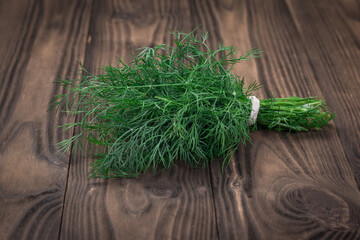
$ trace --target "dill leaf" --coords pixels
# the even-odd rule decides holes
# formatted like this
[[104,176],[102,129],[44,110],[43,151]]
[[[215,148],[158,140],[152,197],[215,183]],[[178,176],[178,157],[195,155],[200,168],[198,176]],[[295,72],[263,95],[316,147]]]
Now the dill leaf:
[[[60,149],[65,151],[83,149],[83,143],[87,143],[90,147],[97,146],[102,149],[92,164],[91,177],[135,177],[151,168],[155,171],[160,168],[172,168],[178,158],[193,167],[204,167],[215,159],[221,159],[225,168],[229,163],[231,154],[239,144],[251,141],[250,136],[249,117],[251,110],[251,101],[247,98],[261,86],[257,82],[251,83],[246,89],[244,79],[230,72],[236,63],[259,57],[262,51],[253,48],[243,55],[239,55],[233,47],[220,44],[217,49],[210,49],[206,42],[207,33],[199,37],[192,32],[187,34],[171,31],[173,38],[173,44],[141,48],[137,55],[132,55],[132,61],[127,64],[120,60],[118,66],[103,66],[103,74],[91,74],[81,65],[83,73],[80,80],[62,80],[58,82],[68,89],[68,94],[55,96],[50,107],[80,117],[78,122],[66,124],[60,127],[67,128],[78,127],[80,131],[76,135],[59,143]],[[294,98],[287,101],[276,99],[261,100],[261,105],[257,127],[264,127],[277,130],[301,131],[321,127],[332,118],[327,111],[318,110],[325,106],[320,100]],[[313,121],[303,127],[305,120],[300,119],[300,123],[293,121],[293,115],[308,109],[315,109],[304,117],[314,116],[322,121]]]

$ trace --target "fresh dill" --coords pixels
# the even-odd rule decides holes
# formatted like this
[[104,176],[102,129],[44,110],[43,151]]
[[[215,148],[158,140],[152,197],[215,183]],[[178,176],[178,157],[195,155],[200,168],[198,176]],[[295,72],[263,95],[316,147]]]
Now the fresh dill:
[[[171,168],[178,159],[193,167],[204,167],[215,159],[221,159],[224,167],[228,165],[230,160],[229,156],[239,144],[251,141],[250,136],[249,117],[252,105],[248,97],[261,86],[255,82],[246,87],[244,79],[230,72],[236,63],[259,57],[261,53],[258,49],[252,49],[240,57],[233,47],[220,44],[217,49],[210,49],[206,42],[208,34],[203,34],[199,37],[193,32],[187,34],[171,31],[173,38],[173,44],[142,48],[136,55],[132,55],[132,61],[127,64],[120,60],[118,66],[104,66],[102,74],[95,75],[88,72],[82,66],[81,80],[62,80],[58,82],[68,89],[68,94],[56,96],[52,101],[51,108],[60,109],[66,113],[79,116],[79,121],[60,126],[69,129],[77,126],[80,132],[73,137],[58,143],[61,150],[80,149],[85,141],[91,146],[100,146],[103,152],[96,155],[96,159],[92,164],[91,177],[135,177],[151,168],[155,171],[160,168]],[[259,116],[254,128],[263,127],[280,131],[305,131],[322,127],[334,117],[326,109],[325,104],[321,99],[311,98],[261,99]]]

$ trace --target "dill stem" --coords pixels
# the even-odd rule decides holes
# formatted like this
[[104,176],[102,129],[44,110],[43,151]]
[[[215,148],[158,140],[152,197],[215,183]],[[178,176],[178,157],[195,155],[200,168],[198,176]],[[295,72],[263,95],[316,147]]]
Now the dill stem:
[[152,48],[148,47],[140,49],[139,54],[131,55],[133,59],[128,65],[119,59],[119,66],[105,66],[103,74],[94,75],[85,70],[81,64],[83,74],[80,79],[57,81],[67,89],[67,94],[55,96],[51,103],[51,108],[60,109],[66,113],[78,116],[79,122],[61,125],[65,130],[76,126],[79,130],[77,134],[59,143],[61,150],[73,150],[84,149],[84,144],[88,144],[90,151],[95,147],[99,147],[90,171],[91,177],[135,177],[151,168],[155,173],[158,168],[170,168],[175,165],[175,160],[180,160],[193,167],[203,167],[211,163],[216,159],[222,161],[223,168],[229,165],[231,154],[236,150],[238,145],[251,142],[250,131],[261,128],[279,131],[307,131],[323,127],[335,116],[326,110],[325,102],[319,98],[303,98],[297,97],[264,99],[260,101],[260,108],[257,121],[251,128],[248,124],[251,111],[251,100],[247,98],[261,85],[255,82],[245,86],[244,78],[230,72],[236,63],[259,57],[262,52],[253,48],[241,56],[230,46],[226,47],[220,44],[217,49],[210,49],[206,42],[207,33],[199,37],[192,32],[187,34],[172,31],[173,41],[170,45],[161,44]]

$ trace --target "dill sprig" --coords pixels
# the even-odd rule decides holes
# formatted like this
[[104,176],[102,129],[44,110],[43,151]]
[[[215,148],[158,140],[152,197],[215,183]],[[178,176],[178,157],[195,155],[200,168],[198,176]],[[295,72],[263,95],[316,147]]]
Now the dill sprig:
[[[92,163],[91,177],[134,177],[151,168],[155,171],[160,168],[171,168],[177,159],[183,161],[193,167],[204,167],[215,159],[223,159],[223,167],[228,165],[230,160],[229,156],[240,143],[250,142],[249,116],[251,111],[251,101],[247,98],[261,86],[255,82],[245,87],[244,78],[233,74],[231,70],[236,63],[260,56],[261,52],[253,48],[241,57],[233,47],[219,44],[217,49],[212,49],[206,44],[207,34],[203,34],[199,37],[193,32],[188,34],[171,31],[173,42],[172,46],[163,44],[152,48],[148,47],[140,49],[138,53],[132,56],[132,61],[127,64],[120,60],[118,66],[103,66],[103,74],[93,75],[82,67],[81,80],[62,80],[58,82],[69,90],[66,95],[58,95],[53,99],[51,108],[61,109],[67,113],[79,116],[79,121],[61,126],[67,129],[75,127],[79,127],[79,132],[71,138],[58,143],[61,151],[82,149],[84,141],[91,147],[95,145],[101,147],[102,153],[96,155],[96,160]],[[331,119],[331,115],[326,111],[324,103],[320,100],[312,99],[289,98],[261,100],[261,108],[256,126],[279,130],[302,131],[321,127]]]
[[256,123],[259,126],[265,127],[270,130],[283,131],[292,131],[296,132],[314,130],[318,130],[328,124],[328,122],[334,118],[335,114],[331,114],[327,109],[325,101],[319,97],[310,97],[306,98],[294,97],[290,97],[286,98],[276,98],[264,99],[260,101],[260,108],[258,117]]

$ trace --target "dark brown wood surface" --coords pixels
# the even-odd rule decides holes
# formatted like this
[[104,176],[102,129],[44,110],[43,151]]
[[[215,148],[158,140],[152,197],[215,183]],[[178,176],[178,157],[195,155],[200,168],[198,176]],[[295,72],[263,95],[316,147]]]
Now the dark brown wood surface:
[[0,1],[0,29],[1,33],[0,50],[1,57],[0,90],[0,239],[55,239],[59,237],[68,171],[68,157],[56,154],[55,143],[62,139],[70,137],[72,133],[59,131],[56,126],[65,122],[64,116],[48,112],[49,100],[54,94],[58,94],[64,91],[52,83],[59,75],[74,78],[77,72],[77,59],[84,60],[85,46],[87,34],[86,30],[90,20],[90,4],[84,1],[32,1],[14,0],[14,1]]
[[[286,1],[268,0],[241,1],[221,0],[180,1],[108,0],[68,1],[32,0],[2,0],[0,6],[0,239],[360,239],[360,51],[360,2],[355,0],[317,1],[290,0]],[[263,88],[257,92],[258,98],[297,96],[323,96],[337,116],[327,128],[319,132],[292,134],[257,131],[251,134],[254,145],[240,146],[227,169],[222,174],[220,162],[204,169],[190,169],[180,164],[170,171],[164,171],[156,175],[149,172],[136,179],[88,179],[89,165],[93,159],[83,155],[62,155],[56,153],[56,142],[70,137],[73,133],[60,131],[56,126],[76,119],[47,111],[50,99],[65,90],[52,83],[59,77],[76,78],[79,66],[77,61],[81,60],[89,71],[98,72],[97,66],[116,64],[118,58],[128,59],[129,50],[170,42],[168,28],[188,32],[200,24],[210,35],[209,43],[213,48],[220,42],[235,46],[243,52],[255,46],[265,51],[263,58],[240,64],[233,71],[245,76],[248,82],[256,80],[263,83]]]
[[[88,180],[88,166],[91,159],[83,158],[80,154],[71,159],[62,226],[60,237],[64,239],[154,239],[213,239],[217,237],[216,221],[211,187],[209,175],[209,169],[193,170],[179,167],[155,176],[150,172],[138,179],[102,180]],[[192,26],[191,22],[185,22],[175,17],[189,18],[188,6],[169,4],[159,1],[148,2],[126,1],[121,2],[111,1],[95,1],[89,31],[89,39],[86,55],[85,67],[95,72],[98,66],[109,64],[116,64],[118,57],[125,58],[129,51],[144,46],[150,46],[169,42],[167,29],[183,27],[186,31],[191,31]],[[161,8],[177,9],[178,13],[172,16]],[[177,21],[171,22],[172,17]]]
[[[356,157],[349,157],[344,150],[344,145],[351,144],[351,137],[358,141],[358,132],[351,128],[341,145],[338,134],[341,130],[333,125],[325,131],[287,135],[259,132],[253,134],[254,146],[241,147],[226,175],[221,175],[219,166],[213,168],[213,184],[220,236],[225,239],[239,239],[245,236],[258,239],[289,239],[289,235],[295,239],[322,238],[327,239],[336,235],[335,239],[350,237],[360,239],[360,207],[359,200],[360,196],[349,161],[356,173]],[[279,1],[271,2],[248,1],[246,11],[238,9],[240,15],[247,15],[246,20],[249,31],[249,42],[266,50],[266,55],[261,61],[257,61],[257,70],[260,81],[264,83],[263,96],[268,97],[272,94],[280,97],[297,96],[324,96],[322,89],[326,89],[326,93],[331,92],[326,98],[338,103],[329,106],[341,109],[339,92],[344,91],[330,84],[331,80],[337,84],[335,79],[329,79],[328,75],[320,76],[316,69],[320,66],[321,58],[317,63],[310,61],[315,49],[308,47],[313,44],[308,37],[302,38],[287,4]],[[356,120],[351,114],[344,118],[345,110],[340,110],[337,120],[356,125]],[[321,28],[332,25],[319,19],[314,22]],[[240,227],[233,224],[225,223],[225,219],[233,219],[242,223]],[[349,78],[342,80],[357,87],[359,82]],[[320,53],[324,59],[331,55],[331,38],[328,52]],[[305,12],[302,2],[292,10]],[[357,74],[358,70],[353,63],[352,74]],[[312,16],[317,17],[319,13],[307,12]],[[355,93],[351,99],[355,102],[358,97]],[[313,25],[313,32],[320,31]],[[358,105],[359,101],[348,104]],[[318,35],[319,40],[324,36]],[[352,68],[348,63],[347,68]],[[318,6],[312,6],[314,10]],[[323,44],[327,43],[325,38]],[[354,152],[359,150],[354,148]]]

